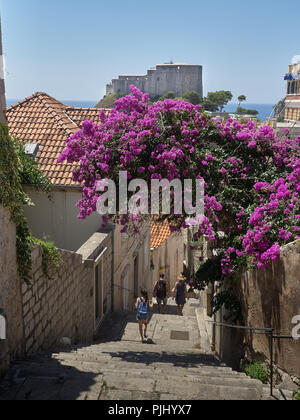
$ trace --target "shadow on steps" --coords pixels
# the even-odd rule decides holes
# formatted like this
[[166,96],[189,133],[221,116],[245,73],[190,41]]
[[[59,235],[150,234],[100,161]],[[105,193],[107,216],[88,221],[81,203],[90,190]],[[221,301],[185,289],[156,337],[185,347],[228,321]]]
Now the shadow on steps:
[[135,351],[120,351],[114,352],[104,351],[103,354],[107,354],[113,358],[118,358],[125,362],[130,363],[139,363],[144,364],[148,366],[155,363],[171,364],[175,367],[179,367],[190,368],[197,367],[201,364],[209,366],[223,366],[218,359],[212,355],[202,354],[191,354],[175,353],[159,352]]

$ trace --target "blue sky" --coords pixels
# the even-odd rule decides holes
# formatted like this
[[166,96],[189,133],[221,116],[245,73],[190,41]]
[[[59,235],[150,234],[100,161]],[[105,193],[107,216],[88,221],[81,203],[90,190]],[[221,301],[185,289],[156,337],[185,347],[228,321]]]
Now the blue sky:
[[0,0],[0,4],[6,72],[6,89],[8,98],[22,98],[43,90],[61,100],[98,100],[104,95],[106,84],[119,74],[130,73],[144,74],[151,67],[170,60],[204,65],[204,92],[219,90],[231,90],[235,97],[241,94],[246,95],[249,103],[275,103],[285,95],[285,86],[283,77],[293,56],[300,53],[299,30],[300,0],[291,0],[287,3],[277,0],[254,0],[250,2],[233,0],[204,1],[200,0],[84,0]]

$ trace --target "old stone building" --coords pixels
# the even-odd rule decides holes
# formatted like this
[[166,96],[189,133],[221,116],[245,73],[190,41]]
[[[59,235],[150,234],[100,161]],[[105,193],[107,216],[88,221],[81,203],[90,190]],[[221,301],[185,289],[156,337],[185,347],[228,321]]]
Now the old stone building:
[[197,91],[203,98],[202,66],[182,63],[175,63],[172,62],[168,63],[160,64],[155,67],[148,70],[146,75],[120,75],[117,79],[113,79],[111,83],[106,86],[106,94],[108,95],[112,93],[129,93],[130,85],[134,85],[143,92],[149,93],[150,97],[154,98],[159,97],[170,91],[173,91],[177,97],[189,91]]

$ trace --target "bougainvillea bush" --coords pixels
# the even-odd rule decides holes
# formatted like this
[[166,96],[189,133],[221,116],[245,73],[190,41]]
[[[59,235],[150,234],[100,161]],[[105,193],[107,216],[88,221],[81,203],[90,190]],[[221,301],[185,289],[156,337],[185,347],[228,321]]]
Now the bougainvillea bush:
[[[205,184],[205,218],[194,235],[195,242],[204,234],[215,241],[221,267],[219,281],[232,276],[249,261],[263,268],[270,261],[278,259],[281,245],[299,238],[300,216],[299,200],[300,180],[299,138],[292,139],[287,132],[277,137],[270,126],[258,127],[251,121],[245,124],[229,119],[225,122],[210,118],[199,105],[195,106],[181,100],[167,100],[151,104],[148,95],[131,86],[131,94],[116,101],[115,108],[108,113],[104,110],[99,113],[99,124],[89,121],[82,122],[82,129],[66,140],[68,145],[58,160],[78,163],[78,169],[74,171],[73,178],[83,186],[83,198],[78,204],[81,218],[85,218],[95,211],[99,194],[96,190],[97,181],[108,178],[118,183],[119,171],[126,171],[128,180],[142,178],[150,185],[151,179],[203,179]],[[173,230],[187,227],[186,214],[176,215],[171,211],[168,217]],[[130,215],[124,215],[119,219],[125,232],[129,223]],[[224,232],[222,242],[218,240],[217,232]]]

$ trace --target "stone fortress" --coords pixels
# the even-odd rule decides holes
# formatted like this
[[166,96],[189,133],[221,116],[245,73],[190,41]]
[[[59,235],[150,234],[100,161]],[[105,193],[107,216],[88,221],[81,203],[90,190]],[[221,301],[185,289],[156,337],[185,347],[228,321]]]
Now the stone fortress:
[[168,63],[160,64],[155,67],[148,70],[146,75],[120,75],[117,79],[113,79],[111,83],[106,86],[106,95],[114,93],[129,93],[130,85],[134,85],[143,92],[148,92],[151,98],[157,98],[172,90],[177,97],[182,96],[185,92],[196,91],[203,97],[202,66],[182,63],[176,63],[170,62]]

